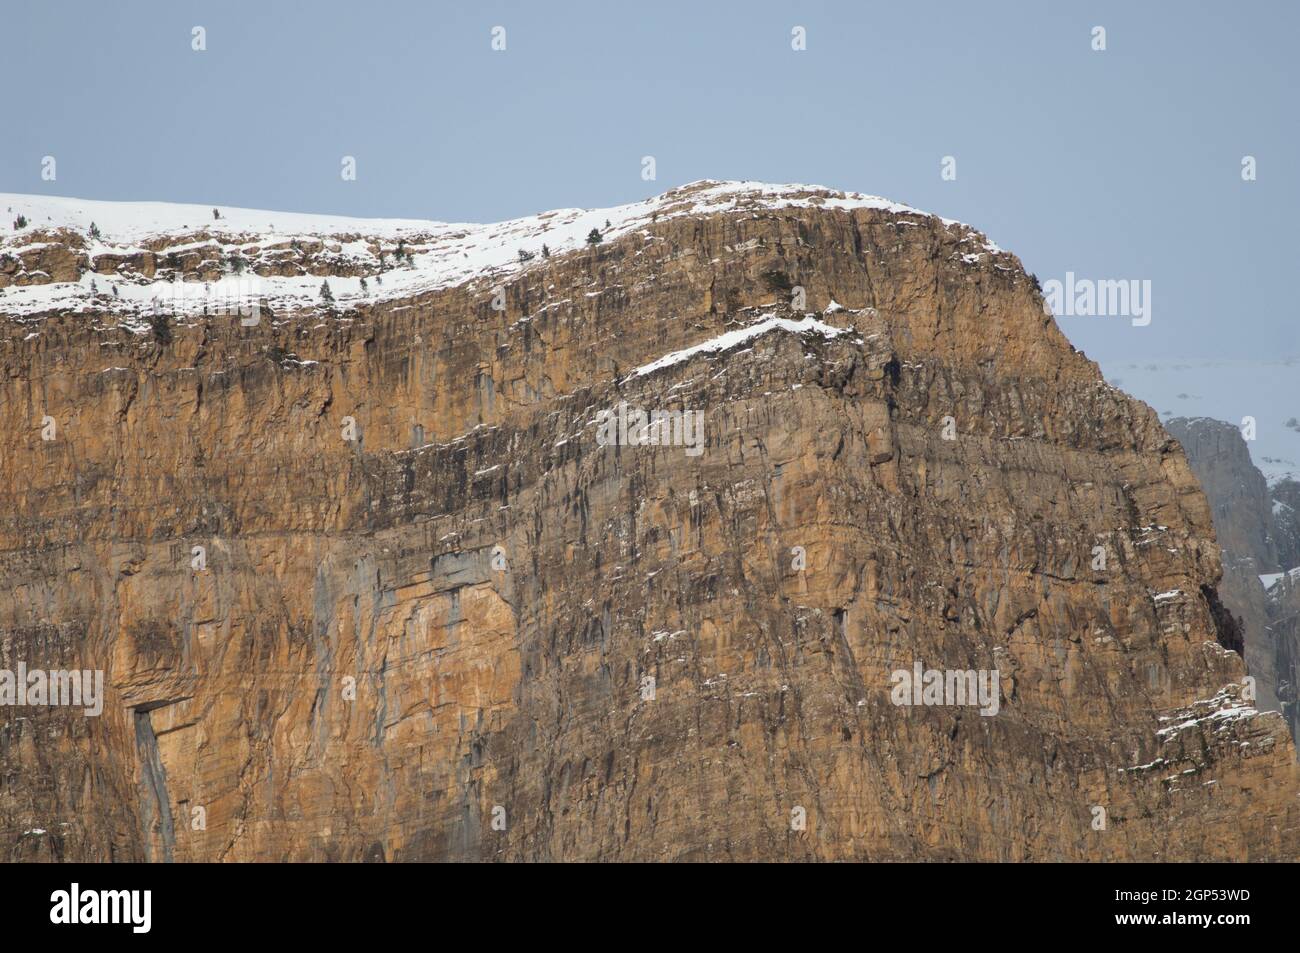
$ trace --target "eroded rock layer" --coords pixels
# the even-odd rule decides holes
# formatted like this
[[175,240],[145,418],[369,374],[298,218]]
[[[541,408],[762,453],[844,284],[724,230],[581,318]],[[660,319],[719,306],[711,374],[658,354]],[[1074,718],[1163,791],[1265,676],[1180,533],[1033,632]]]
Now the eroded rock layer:
[[[10,860],[1087,860],[1296,859],[1300,842],[1297,759],[1283,719],[1242,700],[1240,636],[1215,594],[1221,568],[1207,504],[1181,452],[1149,408],[1114,389],[1060,334],[1018,261],[967,229],[913,212],[820,202],[791,205],[752,199],[653,220],[599,244],[558,249],[509,271],[405,296],[278,310],[254,325],[199,314],[151,324],[101,298],[92,311],[8,315],[0,349],[0,665],[104,670],[105,710],[0,706],[0,839]],[[891,673],[923,669],[997,671],[997,714],[953,704],[895,705]],[[602,413],[619,407],[703,412],[703,450],[598,441]],[[729,347],[690,349],[772,316],[795,321]]]

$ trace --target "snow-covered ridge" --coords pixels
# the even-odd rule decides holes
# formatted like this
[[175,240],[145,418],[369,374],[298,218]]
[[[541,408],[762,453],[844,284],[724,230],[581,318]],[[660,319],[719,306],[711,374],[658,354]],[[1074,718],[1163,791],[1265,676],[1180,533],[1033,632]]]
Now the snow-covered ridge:
[[852,332],[852,328],[837,328],[820,321],[811,315],[799,320],[780,318],[770,315],[764,315],[762,320],[750,326],[727,332],[696,345],[664,355],[654,361],[636,368],[626,379],[630,379],[653,373],[664,368],[688,361],[701,354],[724,352],[773,331],[779,330],[797,334],[812,333],[829,339]]
[[1237,721],[1257,717],[1260,713],[1256,708],[1231,691],[1221,690],[1213,698],[1197,701],[1173,714],[1159,717],[1160,722],[1173,722],[1157,730],[1157,739],[1168,741],[1191,729],[1209,729],[1219,731]]
[[[331,276],[328,283],[339,306],[409,296],[478,279],[499,279],[539,263],[545,251],[554,256],[582,248],[593,229],[607,242],[647,229],[652,223],[687,215],[740,214],[781,208],[876,209],[896,215],[934,219],[959,232],[979,256],[1002,251],[974,228],[879,197],[803,185],[700,181],[640,202],[603,209],[563,209],[494,224],[448,223],[409,219],[368,219],[220,207],[217,219],[211,206],[142,202],[109,202],[0,192],[0,269],[8,258],[39,255],[42,244],[34,236],[61,230],[79,235],[91,260],[103,255],[164,257],[188,251],[224,263],[247,259],[307,242],[323,244],[322,257],[357,273],[351,277]],[[82,310],[148,308],[160,297],[169,310],[201,312],[206,304],[259,298],[273,304],[308,307],[319,300],[322,279],[319,275],[257,276],[254,268],[241,274],[224,273],[203,284],[203,293],[168,291],[168,281],[148,279],[127,269],[113,275],[85,273],[76,281],[50,281],[48,276],[29,271],[21,287],[15,284],[0,291],[0,312],[19,315],[57,309]],[[399,244],[409,258],[403,261],[389,260]],[[28,225],[15,232],[12,224],[22,214]],[[95,302],[94,291],[118,300]],[[380,282],[375,280],[382,257],[385,265]],[[363,290],[361,274],[371,276]]]
[[[1212,698],[1194,701],[1190,705],[1173,710],[1170,714],[1157,717],[1162,726],[1156,730],[1156,739],[1161,746],[1173,744],[1173,748],[1163,749],[1176,756],[1174,761],[1163,755],[1150,762],[1118,769],[1120,773],[1145,772],[1174,768],[1179,764],[1188,763],[1193,765],[1165,778],[1164,782],[1176,782],[1182,777],[1196,775],[1204,765],[1194,764],[1195,759],[1207,740],[1213,744],[1232,743],[1239,728],[1254,729],[1254,720],[1261,717],[1261,712],[1241,696],[1241,685],[1233,685],[1222,689]],[[1282,724],[1277,714],[1265,712],[1262,717],[1273,720],[1278,727]],[[1242,747],[1249,747],[1253,741],[1242,740],[1235,742]]]
[[1278,585],[1285,579],[1285,585],[1294,586],[1300,584],[1300,567],[1295,567],[1284,572],[1261,574],[1258,577],[1265,590],[1272,596],[1281,595],[1282,585]]

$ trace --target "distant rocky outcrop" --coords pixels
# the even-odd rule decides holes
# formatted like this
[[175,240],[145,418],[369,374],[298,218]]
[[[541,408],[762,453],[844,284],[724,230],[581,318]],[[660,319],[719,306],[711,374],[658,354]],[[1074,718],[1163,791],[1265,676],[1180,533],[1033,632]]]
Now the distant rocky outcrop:
[[1300,485],[1285,479],[1270,487],[1251,459],[1247,445],[1238,428],[1229,422],[1200,417],[1170,419],[1165,428],[1180,441],[1211,505],[1217,538],[1223,551],[1224,577],[1219,589],[1225,606],[1242,621],[1247,667],[1257,679],[1259,708],[1283,712],[1295,738],[1300,731],[1296,688],[1300,670],[1300,603],[1294,585],[1295,577],[1286,571],[1300,566],[1297,542],[1300,538]]
[[1285,478],[1270,487],[1271,508],[1273,517],[1272,536],[1279,567],[1300,567],[1300,482]]

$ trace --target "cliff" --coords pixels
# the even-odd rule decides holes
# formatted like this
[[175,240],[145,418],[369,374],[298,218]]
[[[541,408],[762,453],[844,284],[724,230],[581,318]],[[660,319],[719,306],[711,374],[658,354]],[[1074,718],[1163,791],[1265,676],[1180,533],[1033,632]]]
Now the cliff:
[[1165,426],[1180,442],[1212,508],[1214,527],[1223,552],[1224,576],[1219,587],[1225,607],[1241,619],[1247,669],[1257,680],[1257,707],[1283,713],[1294,739],[1300,730],[1300,711],[1297,707],[1296,689],[1300,668],[1300,593],[1295,592],[1294,575],[1286,570],[1300,568],[1295,541],[1300,538],[1299,512],[1294,505],[1298,485],[1286,478],[1270,486],[1253,462],[1240,430],[1231,423],[1202,417],[1170,419]]
[[[491,226],[329,219],[273,213],[0,196],[31,225],[0,236],[0,666],[104,671],[103,714],[64,707],[0,706],[0,833],[9,859],[40,860],[1291,860],[1300,845],[1300,778],[1284,719],[1242,699],[1241,636],[1215,591],[1222,571],[1209,508],[1181,450],[1150,409],[1115,389],[1060,333],[1019,262],[971,228],[882,200],[806,187],[697,183],[640,204],[592,212],[567,210]],[[994,704],[898,704],[895,673],[924,669],[993,674]],[[636,412],[667,414],[649,435]]]

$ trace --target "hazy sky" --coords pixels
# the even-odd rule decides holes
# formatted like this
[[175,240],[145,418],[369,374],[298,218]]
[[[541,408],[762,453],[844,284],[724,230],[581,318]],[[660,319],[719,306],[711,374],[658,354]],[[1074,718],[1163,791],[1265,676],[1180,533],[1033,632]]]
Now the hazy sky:
[[[530,2],[57,2],[8,3],[3,15],[6,114],[0,129],[0,191],[486,222],[556,207],[618,205],[703,177],[813,183],[877,194],[973,223],[1042,278],[1142,279],[1152,281],[1151,324],[1135,328],[1127,318],[1062,318],[1066,333],[1095,359],[1265,358],[1300,353],[1296,307],[1288,286],[1300,255],[1297,109],[1300,3],[1018,3]],[[42,156],[57,159],[57,181],[41,180]],[[344,155],[357,157],[357,181],[339,176]],[[1258,181],[1242,181],[1241,160],[1256,157]],[[656,159],[657,181],[641,180],[641,157]],[[942,157],[956,158],[956,181],[940,179]],[[506,51],[491,50],[492,27],[506,29]],[[806,28],[807,50],[790,48],[794,26]],[[1106,28],[1106,51],[1092,50],[1092,29]],[[206,29],[206,51],[191,49],[194,26]]]

